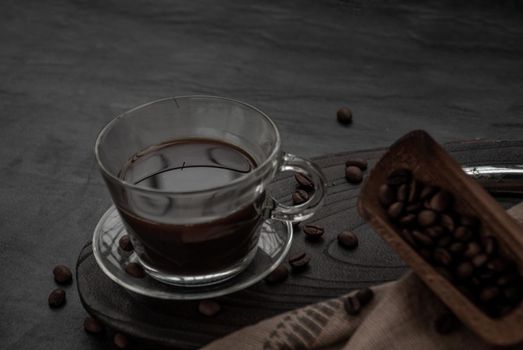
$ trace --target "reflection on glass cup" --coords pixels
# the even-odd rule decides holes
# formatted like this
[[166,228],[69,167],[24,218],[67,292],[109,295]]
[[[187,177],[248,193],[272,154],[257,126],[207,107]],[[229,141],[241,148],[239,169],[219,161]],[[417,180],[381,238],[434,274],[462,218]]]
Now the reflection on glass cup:
[[[247,267],[256,252],[261,224],[266,219],[301,221],[311,217],[322,203],[325,191],[324,177],[316,166],[301,158],[281,151],[281,142],[278,130],[270,118],[257,109],[247,104],[227,98],[204,96],[188,96],[163,99],[137,107],[117,117],[104,127],[97,138],[95,152],[104,179],[132,241],[139,261],[150,276],[165,283],[184,286],[201,286],[219,282],[235,275]],[[287,206],[276,202],[269,193],[268,186],[278,172],[293,171],[309,176],[316,187],[308,202],[294,206]]]

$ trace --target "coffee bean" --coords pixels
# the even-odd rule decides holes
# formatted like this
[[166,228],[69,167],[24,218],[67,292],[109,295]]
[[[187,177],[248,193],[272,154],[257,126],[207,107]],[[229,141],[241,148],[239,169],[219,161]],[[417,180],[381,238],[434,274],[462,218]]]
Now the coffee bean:
[[444,266],[448,266],[451,265],[453,260],[451,254],[446,250],[442,248],[436,248],[434,252],[434,260],[438,263]]
[[409,193],[409,187],[407,184],[403,184],[399,186],[397,193],[397,200],[403,202],[407,201]]
[[340,124],[347,125],[351,124],[352,122],[352,112],[349,108],[345,107],[343,107],[339,109],[336,114],[337,116],[337,120]]
[[464,256],[470,258],[472,258],[477,255],[481,252],[481,248],[479,244],[477,242],[473,241],[468,243],[464,252]]
[[289,258],[289,263],[294,270],[298,270],[305,269],[309,264],[311,259],[310,256],[305,253],[300,253],[295,255],[294,255]]
[[354,184],[357,184],[361,182],[363,178],[363,174],[361,169],[355,166],[350,166],[345,168],[345,176],[347,181]]
[[499,286],[506,286],[512,284],[515,280],[516,282],[516,276],[513,274],[507,274],[509,275],[504,275],[499,277],[496,281],[496,284]]
[[412,235],[410,231],[406,229],[403,229],[400,233],[403,239],[410,245],[414,247],[416,246],[416,244]]
[[454,314],[453,314],[449,312],[441,315],[435,320],[434,325],[436,331],[440,334],[448,334],[454,332],[459,326],[459,321]]
[[126,349],[130,346],[130,342],[128,337],[122,333],[116,332],[113,338],[113,343],[116,348],[121,349]]
[[199,312],[204,315],[209,317],[214,316],[219,312],[220,312],[221,308],[220,304],[212,300],[201,300],[199,303],[198,308]]
[[414,203],[418,200],[420,193],[420,184],[414,179],[412,179],[409,186],[409,192],[408,197],[407,199],[408,203]]
[[421,191],[420,196],[420,200],[422,200],[422,201],[430,199],[438,190],[438,188],[431,186],[425,186]]
[[437,243],[435,244],[439,247],[446,247],[452,243],[452,238],[449,234],[438,239]]
[[368,164],[367,160],[360,158],[352,158],[354,159],[350,159],[345,162],[345,166],[347,167],[351,166],[355,166],[359,168],[363,171],[367,170]]
[[471,230],[469,228],[462,226],[461,226],[457,228],[456,229],[453,233],[453,235],[455,239],[463,242],[467,242],[471,239],[473,234]]
[[289,272],[286,266],[282,265],[280,265],[266,277],[265,280],[268,284],[275,284],[280,283],[284,281],[288,278]]
[[474,266],[478,268],[482,266],[486,263],[488,259],[487,255],[481,253],[473,257],[472,261],[471,261]]
[[486,267],[487,269],[496,273],[499,273],[504,271],[508,268],[508,264],[506,260],[502,258],[495,258],[487,263]]
[[94,334],[100,334],[104,331],[104,327],[103,326],[99,321],[92,317],[86,317],[84,321],[84,329],[87,333]]
[[125,268],[126,273],[136,278],[143,278],[146,276],[145,272],[143,268],[140,264],[136,263],[128,263]]
[[450,207],[453,201],[453,197],[452,196],[449,192],[445,191],[440,191],[435,194],[434,194],[430,200],[430,208],[438,212],[442,212]]
[[452,243],[449,247],[449,251],[456,256],[460,256],[462,254],[466,247],[464,243],[458,242],[454,242],[456,243]]
[[391,187],[386,184],[383,185],[379,187],[379,198],[380,202],[382,205],[387,207],[395,201],[395,196],[394,192]]
[[424,233],[428,235],[432,238],[436,239],[443,236],[445,233],[444,229],[440,226],[430,226],[424,230]]
[[423,210],[418,214],[417,219],[418,223],[420,226],[427,227],[432,225],[436,222],[437,218],[437,213],[431,210]]
[[118,243],[120,248],[124,251],[126,252],[130,252],[134,249],[131,241],[129,235],[125,234],[127,235],[124,235],[120,238]]
[[422,232],[415,230],[411,232],[414,240],[421,245],[426,246],[432,246],[434,242],[433,241],[428,235],[422,233]]
[[409,171],[411,170],[403,169],[399,169],[394,171],[387,177],[387,184],[391,186],[398,186],[402,184],[408,183],[411,179],[413,174]]
[[400,225],[405,226],[410,226],[416,222],[417,216],[414,214],[408,214],[403,216],[398,220],[398,221]]
[[474,272],[474,265],[470,262],[462,262],[457,266],[456,271],[456,275],[461,279],[466,279],[472,276]]
[[464,215],[460,217],[460,225],[463,226],[473,229],[477,228],[479,225],[479,221],[478,219],[471,216]]
[[63,265],[58,265],[54,267],[53,272],[55,282],[61,285],[66,285],[71,283],[72,281],[72,273],[71,271],[67,266]]
[[401,215],[403,211],[404,205],[402,202],[394,202],[389,208],[387,212],[388,216],[392,219],[396,219],[397,218]]
[[454,220],[450,215],[444,214],[440,216],[440,225],[447,230],[447,231],[452,232],[455,230],[455,225]]
[[481,244],[485,253],[490,256],[491,255],[495,254],[497,250],[497,239],[492,236],[485,236],[481,238]]
[[352,316],[359,314],[359,313],[361,309],[361,303],[359,299],[355,296],[350,296],[344,299],[344,305],[345,311],[350,315],[354,315]]
[[409,204],[405,209],[406,212],[409,213],[417,214],[422,207],[421,203],[412,203],[414,204]]
[[315,189],[314,184],[310,178],[302,174],[298,173],[296,173],[295,176],[295,180],[297,183],[299,187],[308,191],[312,191]]
[[344,247],[350,249],[354,249],[358,246],[359,242],[358,237],[352,232],[348,230],[346,230],[337,235],[337,239],[339,244]]
[[309,199],[309,195],[306,191],[299,189],[293,193],[292,198],[293,204],[298,205],[304,203]]
[[373,299],[374,295],[374,293],[372,289],[368,288],[364,288],[357,291],[359,292],[356,293],[356,297],[359,301],[361,306],[365,306],[366,305]]
[[479,297],[482,302],[488,302],[492,300],[498,296],[499,294],[499,288],[494,286],[489,286],[482,289]]
[[306,225],[303,227],[303,231],[309,240],[317,240],[319,239],[323,236],[324,232],[324,228],[314,225]]
[[53,290],[49,295],[48,299],[48,303],[51,308],[58,308],[64,305],[66,301],[66,295],[65,290],[64,290],[60,288]]

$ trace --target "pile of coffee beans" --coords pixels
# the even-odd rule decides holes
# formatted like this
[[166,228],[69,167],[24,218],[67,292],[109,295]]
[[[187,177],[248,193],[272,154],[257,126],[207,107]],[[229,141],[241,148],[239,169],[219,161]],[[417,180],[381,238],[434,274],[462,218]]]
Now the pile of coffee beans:
[[396,227],[402,238],[407,242],[429,263],[443,276],[489,316],[494,318],[505,316],[523,300],[523,279],[516,263],[500,251],[498,239],[486,231],[478,217],[462,214],[455,209],[455,199],[452,194],[436,186],[418,181],[408,169],[400,169],[392,172],[387,178],[386,183],[381,186],[378,193],[379,201],[385,209],[390,220]]

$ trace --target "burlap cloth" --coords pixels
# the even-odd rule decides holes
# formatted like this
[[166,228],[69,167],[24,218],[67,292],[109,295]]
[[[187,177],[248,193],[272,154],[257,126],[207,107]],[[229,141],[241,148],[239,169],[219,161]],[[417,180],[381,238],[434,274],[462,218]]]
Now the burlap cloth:
[[[356,350],[370,349],[377,350],[385,349],[390,350],[419,349],[430,350],[441,349],[458,350],[469,349],[478,350],[495,348],[488,345],[462,325],[449,334],[440,334],[435,330],[434,321],[447,311],[446,306],[413,273],[409,273],[398,281],[387,283],[373,288],[375,295],[372,301],[356,316],[349,316],[343,307],[343,300],[350,294],[294,310],[260,322],[230,334],[207,345],[202,349],[209,350],[254,350],[333,349]],[[523,204],[521,203],[507,211],[520,223],[523,216]],[[522,344],[502,349],[523,349]]]

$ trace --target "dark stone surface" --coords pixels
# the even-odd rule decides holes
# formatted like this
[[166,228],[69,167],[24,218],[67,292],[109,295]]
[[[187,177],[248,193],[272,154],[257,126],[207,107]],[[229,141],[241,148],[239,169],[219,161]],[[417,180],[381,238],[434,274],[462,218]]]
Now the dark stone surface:
[[[0,349],[95,349],[110,345],[87,336],[82,329],[84,315],[74,285],[66,288],[68,304],[61,310],[49,310],[46,297],[55,286],[51,269],[58,264],[73,266],[78,253],[111,201],[97,171],[92,151],[96,134],[113,116],[136,105],[165,96],[189,94],[210,94],[234,97],[255,105],[271,115],[281,130],[285,150],[306,156],[386,146],[410,129],[423,127],[442,142],[476,138],[520,138],[523,129],[521,92],[523,88],[523,14],[520,2],[448,1],[387,3],[350,1],[195,1],[183,2],[136,0],[78,1],[4,1],[0,2],[0,262],[0,315]],[[345,104],[354,112],[354,123],[347,128],[336,123],[336,110]],[[494,156],[521,160],[521,147],[513,146]],[[471,162],[485,160],[480,150],[473,154],[457,151],[453,154]]]

